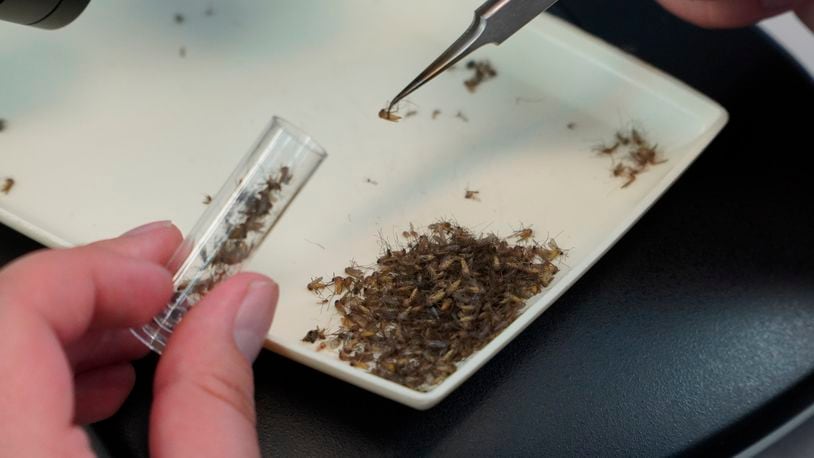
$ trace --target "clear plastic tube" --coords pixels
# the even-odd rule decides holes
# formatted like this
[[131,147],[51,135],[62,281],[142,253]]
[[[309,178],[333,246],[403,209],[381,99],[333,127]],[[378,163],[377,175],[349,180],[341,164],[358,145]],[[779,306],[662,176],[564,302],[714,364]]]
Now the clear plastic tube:
[[131,331],[140,341],[159,354],[163,351],[172,332],[188,310],[204,297],[216,284],[235,274],[257,249],[294,198],[316,170],[327,155],[323,148],[301,131],[280,117],[274,117],[256,145],[241,161],[168,263],[168,269],[174,273],[174,295],[166,308],[147,325]]

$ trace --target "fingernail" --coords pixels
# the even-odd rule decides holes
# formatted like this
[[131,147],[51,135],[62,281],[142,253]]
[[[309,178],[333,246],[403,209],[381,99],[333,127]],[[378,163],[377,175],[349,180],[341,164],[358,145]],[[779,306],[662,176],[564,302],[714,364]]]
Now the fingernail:
[[760,0],[762,6],[765,10],[769,11],[773,11],[791,8],[794,4],[796,0]]
[[238,348],[248,361],[253,362],[261,350],[271,324],[276,304],[275,297],[277,293],[277,287],[275,283],[269,280],[263,280],[250,283],[234,322],[234,339]]
[[146,224],[130,230],[122,235],[126,237],[137,235],[139,235],[156,230],[172,226],[172,222],[167,220],[162,221],[158,221]]

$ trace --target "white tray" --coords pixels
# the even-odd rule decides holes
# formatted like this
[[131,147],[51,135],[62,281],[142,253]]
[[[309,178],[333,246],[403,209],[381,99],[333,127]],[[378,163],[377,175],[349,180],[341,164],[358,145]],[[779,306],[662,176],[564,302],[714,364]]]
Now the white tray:
[[[394,125],[377,119],[376,112],[399,89],[465,29],[479,0],[352,1],[314,0],[285,1],[234,0],[216,3],[213,17],[204,16],[206,5],[194,0],[94,2],[77,22],[64,31],[50,33],[9,26],[0,27],[0,116],[8,120],[8,129],[0,135],[0,177],[11,174],[18,182],[10,195],[0,197],[0,220],[48,246],[68,246],[107,237],[150,220],[171,219],[187,231],[202,211],[202,195],[216,191],[274,113],[309,131],[331,154],[292,206],[249,267],[276,277],[284,290],[267,346],[276,352],[391,399],[422,410],[435,405],[483,365],[571,286],[670,186],[722,128],[728,118],[723,108],[677,81],[553,17],[542,16],[503,45],[480,50],[476,57],[488,57],[500,74],[472,95],[461,85],[467,74],[463,69],[446,73],[410,98],[419,115]],[[338,320],[329,307],[323,309],[304,287],[311,277],[340,271],[351,260],[369,264],[377,259],[379,232],[392,239],[411,223],[421,226],[449,217],[470,228],[506,235],[523,224],[555,237],[570,253],[554,283],[502,334],[460,366],[455,374],[429,393],[419,393],[351,367],[329,353],[299,341],[316,324],[335,326]],[[633,122],[659,143],[669,161],[644,174],[626,190],[609,173],[609,162],[590,149]],[[465,188],[480,190],[481,203],[463,199]],[[175,12],[186,16],[183,24],[173,23]],[[444,112],[436,121],[429,116],[436,107]],[[461,109],[469,123],[453,117]]]

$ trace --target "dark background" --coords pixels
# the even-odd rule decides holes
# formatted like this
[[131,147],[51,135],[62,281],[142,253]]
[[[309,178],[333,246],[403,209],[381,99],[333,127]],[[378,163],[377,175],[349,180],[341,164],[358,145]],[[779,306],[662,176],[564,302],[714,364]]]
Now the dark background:
[[[426,412],[412,410],[265,351],[255,365],[260,442],[266,455],[547,455],[657,456],[680,454],[736,454],[814,403],[814,211],[812,181],[814,86],[810,77],[759,30],[706,31],[684,23],[662,11],[652,0],[569,0],[554,7],[558,15],[675,76],[720,102],[731,114],[730,124],[691,168],[603,259],[510,345],[440,405]],[[145,457],[151,374],[157,359],[150,357],[137,364],[139,383],[119,414],[93,428],[113,457]],[[5,228],[0,228],[0,264],[37,247],[33,242]]]

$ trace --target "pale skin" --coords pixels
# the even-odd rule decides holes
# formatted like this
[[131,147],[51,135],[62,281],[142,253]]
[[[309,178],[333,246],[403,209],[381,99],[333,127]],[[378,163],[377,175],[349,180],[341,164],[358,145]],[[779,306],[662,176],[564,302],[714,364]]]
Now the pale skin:
[[[171,274],[163,267],[183,237],[170,223],[160,222],[142,227],[116,238],[69,250],[45,250],[21,258],[0,271],[0,377],[0,448],[8,456],[94,456],[81,425],[108,418],[120,407],[134,385],[135,373],[130,361],[144,356],[148,352],[126,329],[147,323],[166,303],[172,293]],[[186,316],[174,333],[157,367],[149,432],[151,456],[260,457],[256,434],[251,363],[260,351],[265,331],[270,327],[279,291],[273,280],[257,274],[240,274],[218,286]],[[666,9],[697,25],[714,28],[743,26],[786,11],[794,11],[808,27],[814,29],[814,0],[658,0]]]
[[[135,373],[130,362],[147,354],[147,349],[130,335],[127,328],[144,324],[167,303],[172,291],[171,274],[163,267],[183,237],[170,223],[157,223],[124,236],[73,249],[41,251],[19,259],[0,271],[0,384],[0,448],[4,456],[94,456],[81,425],[107,418],[119,408],[134,385]],[[187,315],[171,338],[156,370],[150,428],[151,456],[250,457],[260,456],[256,434],[251,363],[261,348],[265,331],[270,326],[278,293],[277,285],[263,275],[243,273],[221,284]]]
[[803,23],[814,32],[814,1],[810,0],[658,0],[661,5],[681,18],[703,27],[714,28],[738,27],[752,24],[766,18],[771,17],[789,11],[794,11]]

